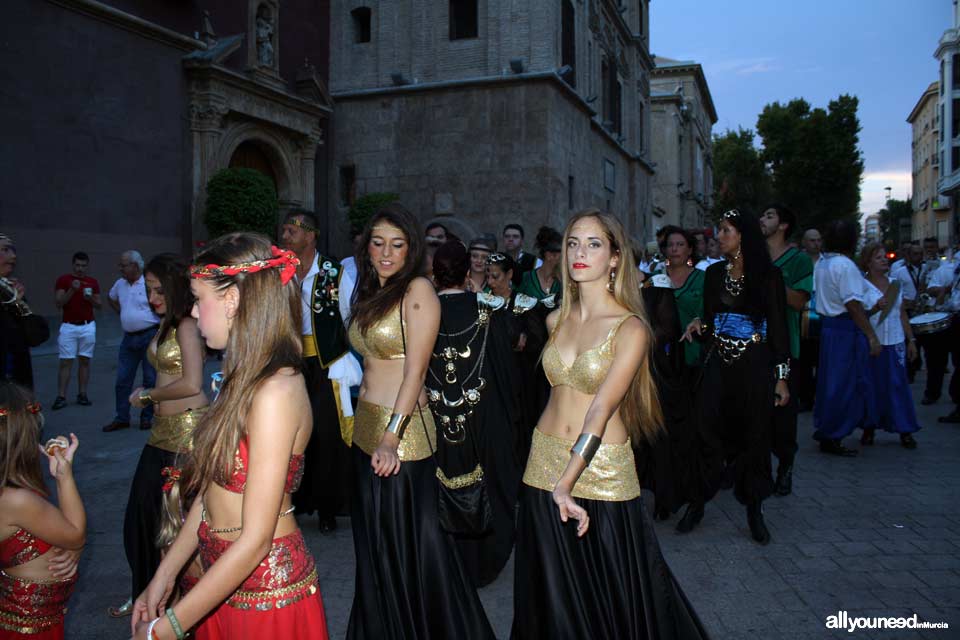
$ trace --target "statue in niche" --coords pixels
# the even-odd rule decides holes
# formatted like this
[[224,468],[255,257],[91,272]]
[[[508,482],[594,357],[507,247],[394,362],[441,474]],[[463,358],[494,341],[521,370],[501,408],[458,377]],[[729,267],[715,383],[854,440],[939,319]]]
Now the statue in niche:
[[273,25],[269,10],[265,7],[261,6],[258,11],[256,21],[256,41],[258,62],[261,66],[274,67],[274,48],[272,40],[274,31]]

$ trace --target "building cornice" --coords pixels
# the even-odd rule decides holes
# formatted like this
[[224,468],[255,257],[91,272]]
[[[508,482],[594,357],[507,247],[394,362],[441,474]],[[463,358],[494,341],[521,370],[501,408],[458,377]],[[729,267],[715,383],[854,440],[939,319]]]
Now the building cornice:
[[912,124],[914,120],[918,117],[920,112],[928,101],[935,98],[939,92],[939,85],[938,81],[933,81],[924,92],[908,116],[905,122]]
[[127,13],[95,0],[46,0],[51,3],[82,14],[105,23],[118,27],[148,39],[163,43],[185,51],[205,50],[207,45],[202,41],[167,28],[134,15]]
[[711,119],[711,124],[716,124],[718,117],[716,109],[702,67],[699,63],[691,62],[684,62],[682,63],[675,63],[663,66],[654,66],[650,73],[652,78],[685,75],[693,75],[698,88],[704,100],[708,114]]

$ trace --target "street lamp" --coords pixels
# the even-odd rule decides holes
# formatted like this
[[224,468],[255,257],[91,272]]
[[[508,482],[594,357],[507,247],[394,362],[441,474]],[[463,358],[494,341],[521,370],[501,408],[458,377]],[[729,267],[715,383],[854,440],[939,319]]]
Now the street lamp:
[[886,191],[886,201],[890,201],[891,195],[892,187],[888,186],[883,189]]

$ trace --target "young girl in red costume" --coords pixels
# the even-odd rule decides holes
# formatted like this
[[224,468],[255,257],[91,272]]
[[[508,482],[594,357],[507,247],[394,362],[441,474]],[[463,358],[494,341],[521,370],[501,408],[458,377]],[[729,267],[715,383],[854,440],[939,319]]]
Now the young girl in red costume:
[[[296,255],[273,248],[265,236],[239,232],[216,239],[194,260],[191,288],[196,299],[192,313],[209,348],[225,350],[221,391],[194,433],[194,448],[183,474],[184,491],[197,495],[181,530],[144,593],[135,601],[132,625],[135,639],[173,640],[195,626],[197,640],[281,638],[328,638],[315,566],[293,516],[291,497],[302,475],[303,453],[311,434],[312,416],[303,378],[298,369],[301,362],[300,290],[293,278],[298,262]],[[205,571],[197,585],[172,607],[167,607],[178,574],[197,550]]]
[[[60,640],[64,638],[64,620],[65,606],[76,581],[76,572],[71,568],[68,577],[59,577],[49,562],[56,552],[54,547],[79,550],[84,545],[86,518],[84,508],[73,477],[72,461],[79,443],[75,435],[55,438],[45,447],[37,447],[40,436],[40,406],[32,401],[29,391],[13,383],[4,381],[0,383],[0,639],[29,638],[35,640]],[[59,508],[48,500],[40,463],[45,457],[57,485]]]

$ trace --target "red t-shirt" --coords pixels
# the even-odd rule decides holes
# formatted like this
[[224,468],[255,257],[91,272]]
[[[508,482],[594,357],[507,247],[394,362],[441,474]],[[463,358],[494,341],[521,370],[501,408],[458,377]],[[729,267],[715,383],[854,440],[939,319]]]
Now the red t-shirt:
[[84,298],[83,293],[84,288],[91,288],[93,294],[100,294],[100,289],[97,280],[88,276],[78,278],[72,274],[66,274],[59,277],[56,282],[55,290],[71,290],[73,280],[80,280],[81,284],[80,289],[75,292],[63,307],[63,322],[73,323],[94,320],[94,313],[92,301]]

